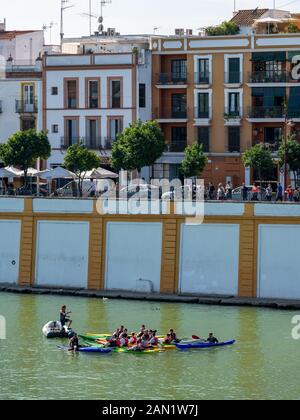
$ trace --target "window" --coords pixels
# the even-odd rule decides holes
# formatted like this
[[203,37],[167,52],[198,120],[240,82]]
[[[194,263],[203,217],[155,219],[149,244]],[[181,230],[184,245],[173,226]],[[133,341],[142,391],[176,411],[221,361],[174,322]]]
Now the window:
[[87,127],[87,139],[86,143],[87,147],[96,149],[101,143],[100,140],[100,123],[99,119],[94,119],[90,118],[92,119],[87,119],[87,123],[86,121]]
[[88,83],[88,108],[91,109],[95,109],[99,108],[99,81],[97,80],[89,80]]
[[272,145],[278,145],[279,142],[281,142],[283,133],[281,127],[265,127],[264,132],[264,139],[265,143],[268,143]]
[[209,102],[209,93],[199,93],[198,96],[198,107],[197,118],[204,118],[206,119],[210,117]]
[[69,109],[73,109],[77,108],[77,80],[67,80],[66,83],[66,108]]
[[240,152],[240,127],[228,127],[228,152],[232,153],[236,152]]
[[68,147],[78,142],[78,120],[75,118],[70,118],[65,120],[65,135],[64,144],[67,148]]
[[172,104],[172,118],[186,118],[187,116],[186,96],[185,94],[172,94],[171,102]]
[[21,107],[21,111],[27,113],[34,112],[35,108],[35,98],[34,96],[35,92],[35,88],[34,84],[24,84],[22,87],[22,99],[23,99]]
[[57,124],[53,124],[52,127],[52,133],[58,133],[59,131],[59,126]]
[[116,108],[121,108],[121,81],[119,80],[115,80],[111,81],[111,108],[115,109]]
[[187,60],[177,59],[171,61],[171,65],[172,81],[175,83],[186,83],[187,79]]
[[122,129],[122,119],[120,118],[110,118],[109,121],[109,140],[111,140],[113,141],[117,139],[117,135],[121,133]]
[[239,84],[241,80],[240,57],[233,57],[232,58],[228,58],[228,78],[227,82],[231,84]]
[[228,108],[227,112],[229,116],[231,116],[235,117],[240,115],[240,94],[236,92],[230,92],[228,95]]
[[144,84],[139,84],[139,107],[142,108],[146,108],[146,85]]
[[198,74],[199,72],[198,79],[198,83],[203,84],[209,84],[210,82],[210,68],[209,70],[210,64],[209,66],[210,60],[208,59],[199,59],[198,62]]
[[58,87],[52,87],[51,90],[51,95],[54,95],[52,96],[57,95],[58,95]]
[[174,152],[183,152],[185,149],[187,145],[187,128],[185,127],[172,127],[171,130],[171,136],[172,134],[171,143],[171,151]]
[[210,128],[208,127],[198,127],[198,143],[203,145],[203,151],[206,153],[208,153],[210,149]]
[[33,118],[21,118],[20,123],[21,128],[20,126],[21,131],[26,131],[32,129],[36,129],[36,120]]

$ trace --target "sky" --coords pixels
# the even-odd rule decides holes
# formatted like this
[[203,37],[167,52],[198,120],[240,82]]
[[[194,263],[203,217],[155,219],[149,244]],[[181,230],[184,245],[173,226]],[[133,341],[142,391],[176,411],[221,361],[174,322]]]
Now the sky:
[[[173,34],[175,28],[183,28],[196,30],[203,27],[218,23],[231,18],[234,7],[234,0],[112,0],[112,3],[104,7],[104,26],[115,28],[122,34],[135,33],[154,33],[154,27],[158,28],[156,34]],[[0,20],[7,18],[7,29],[42,29],[43,24],[48,25],[53,22],[52,30],[46,29],[45,34],[46,43],[50,43],[50,31],[52,43],[58,43],[60,28],[60,0],[0,0],[1,7],[0,12]],[[65,37],[89,35],[89,18],[81,14],[89,12],[89,0],[69,0],[69,5],[75,6],[65,11]],[[246,9],[259,7],[272,8],[274,0],[236,0],[237,9]],[[285,0],[276,0],[276,8],[300,12],[300,0],[293,1]],[[100,0],[91,0],[93,14],[100,16]],[[97,19],[93,19],[93,31],[97,30]]]

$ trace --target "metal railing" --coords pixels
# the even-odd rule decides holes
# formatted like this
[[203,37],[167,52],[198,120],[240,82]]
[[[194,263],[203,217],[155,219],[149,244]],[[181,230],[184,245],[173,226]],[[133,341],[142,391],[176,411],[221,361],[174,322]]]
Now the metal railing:
[[112,137],[105,137],[104,140],[104,149],[109,150],[111,150],[114,144],[117,140],[116,138]]
[[260,107],[254,106],[249,109],[248,110],[248,118],[269,119],[276,118],[285,118],[285,107],[283,106],[277,106],[271,107],[273,106],[267,107]]
[[204,110],[198,107],[195,107],[194,110],[194,118],[197,119],[210,119],[211,117],[211,109],[209,108]]
[[180,107],[169,108],[163,107],[159,110],[160,109],[156,109],[154,115],[154,119],[185,119],[187,118],[188,110],[184,105],[182,108]]
[[33,103],[27,103],[26,101],[22,100],[16,100],[15,105],[15,112],[18,113],[22,114],[25,113],[37,113],[38,111],[38,102],[36,98],[33,101]]
[[170,152],[184,152],[187,146],[187,140],[172,140],[167,146],[167,150]]
[[159,85],[178,85],[187,84],[188,82],[188,75],[183,73],[158,73],[156,76],[156,83]]
[[66,149],[71,146],[75,144],[81,145],[91,150],[99,150],[101,147],[101,138],[97,137],[98,138],[93,139],[82,137],[72,137],[62,136],[61,139],[61,147],[62,149]]
[[285,71],[260,71],[258,72],[253,72],[249,74],[248,79],[249,83],[255,83],[259,84],[268,83],[299,83],[299,80],[293,78],[291,72]]
[[228,84],[241,84],[242,82],[242,72],[225,72],[225,83]]
[[242,117],[240,108],[239,107],[235,109],[233,109],[225,108],[224,117],[226,119],[235,119],[240,118]]
[[194,83],[200,85],[210,85],[211,83],[211,73],[209,72],[198,72],[194,73]]

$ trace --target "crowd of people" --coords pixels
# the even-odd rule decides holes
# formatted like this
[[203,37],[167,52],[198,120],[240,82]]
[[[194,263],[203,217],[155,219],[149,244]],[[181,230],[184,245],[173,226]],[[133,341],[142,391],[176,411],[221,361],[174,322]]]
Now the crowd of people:
[[224,201],[229,200],[229,201],[234,199],[244,201],[270,201],[281,202],[286,201],[295,203],[300,202],[300,189],[297,187],[293,188],[290,184],[285,191],[281,184],[277,182],[276,188],[277,189],[273,188],[271,183],[267,184],[266,188],[261,188],[261,186],[257,183],[250,187],[244,183],[238,192],[233,196],[234,191],[231,182],[228,182],[224,188],[222,183],[218,184],[216,189],[213,183],[209,183],[206,189],[205,194],[205,199],[213,201],[213,200]]

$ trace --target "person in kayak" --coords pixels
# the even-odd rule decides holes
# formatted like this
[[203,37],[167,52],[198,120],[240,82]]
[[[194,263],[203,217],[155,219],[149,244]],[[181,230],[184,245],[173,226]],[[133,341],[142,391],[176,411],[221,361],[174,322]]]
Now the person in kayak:
[[120,337],[119,340],[119,347],[127,347],[129,342],[127,333],[124,332]]
[[169,332],[170,335],[173,343],[174,342],[176,343],[180,341],[177,339],[176,331],[175,333],[173,329],[170,329]]
[[137,336],[139,338],[141,338],[143,336],[146,329],[145,325],[142,325],[140,329],[140,331]]
[[164,339],[163,342],[163,344],[167,344],[167,345],[172,343],[172,338],[170,333],[168,333]]
[[136,345],[137,341],[136,335],[133,331],[131,334],[131,336],[129,340],[129,344],[132,345]]
[[72,320],[68,318],[68,315],[72,313],[71,312],[67,312],[67,308],[66,305],[64,305],[61,307],[60,314],[60,322],[63,328],[67,323],[69,329],[72,323]]
[[210,333],[208,339],[205,341],[208,343],[215,344],[219,343],[218,339],[216,337],[215,338],[213,333],[212,333]]
[[153,331],[151,332],[150,333],[149,345],[151,346],[157,346],[158,344],[158,338],[156,336],[157,331]]
[[69,343],[69,351],[77,351],[80,346],[79,345],[79,341],[78,336],[75,332],[74,334],[70,340]]
[[146,349],[148,347],[146,346],[145,346],[141,338],[138,338],[137,341],[136,345],[130,348],[129,350],[132,351],[142,351]]

